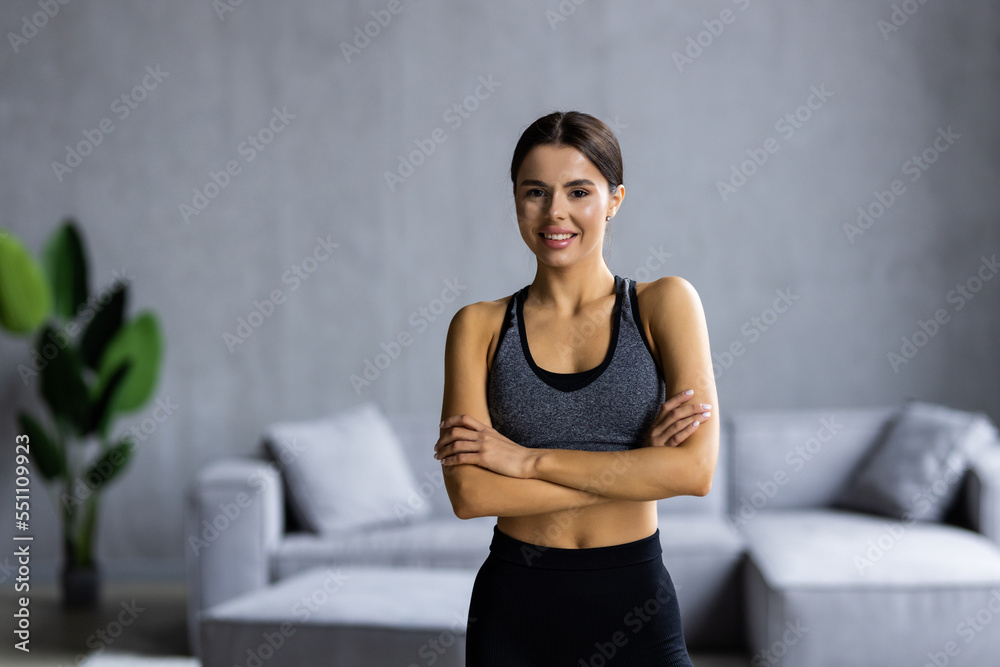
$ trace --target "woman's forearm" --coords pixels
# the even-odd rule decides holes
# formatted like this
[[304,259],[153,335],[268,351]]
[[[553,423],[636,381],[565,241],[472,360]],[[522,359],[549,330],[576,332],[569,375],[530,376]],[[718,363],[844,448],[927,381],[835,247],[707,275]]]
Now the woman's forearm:
[[680,447],[647,447],[624,451],[583,451],[563,449],[551,449],[539,450],[535,457],[531,479],[540,479],[599,494],[615,499],[634,501],[649,501],[681,495],[707,495],[715,464],[702,449]]
[[463,519],[485,516],[520,516],[559,511],[610,502],[613,498],[540,479],[525,479],[506,476],[474,464],[461,464],[441,467],[451,502],[457,516]]

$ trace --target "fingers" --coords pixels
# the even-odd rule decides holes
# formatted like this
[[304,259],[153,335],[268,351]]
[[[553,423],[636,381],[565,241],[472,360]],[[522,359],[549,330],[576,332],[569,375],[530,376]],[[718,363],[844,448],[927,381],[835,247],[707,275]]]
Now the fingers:
[[694,394],[682,392],[670,398],[662,404],[650,433],[650,440],[654,445],[677,446],[689,437],[699,426],[703,422],[712,417],[711,404],[688,402]]
[[444,456],[460,451],[470,451],[474,449],[473,443],[478,439],[477,431],[466,428],[456,426],[448,429],[448,432],[441,436],[435,444],[434,449],[434,458],[438,459],[442,458],[442,451]]
[[462,446],[470,444],[470,443],[459,441],[456,442],[445,445],[439,448],[435,448],[434,458],[443,461],[446,459],[454,460],[456,455],[464,451],[472,451],[472,448]]
[[[664,402],[658,414],[653,427],[654,431],[662,432],[668,429],[675,423],[681,420],[687,419],[697,415],[707,418],[711,417],[711,405],[702,403],[685,403],[675,404],[674,408],[669,407],[674,403],[675,397]],[[685,400],[691,397],[688,395]],[[690,423],[690,421],[683,423],[686,424]]]
[[684,425],[671,436],[667,440],[667,446],[678,446],[687,439],[690,435],[694,433],[702,422],[707,420],[708,418],[699,415],[690,419],[694,420]]
[[[661,406],[660,413],[661,415],[674,409],[692,398],[693,394],[693,390],[687,390],[687,391],[681,392],[667,399]],[[689,394],[688,391],[692,393]]]

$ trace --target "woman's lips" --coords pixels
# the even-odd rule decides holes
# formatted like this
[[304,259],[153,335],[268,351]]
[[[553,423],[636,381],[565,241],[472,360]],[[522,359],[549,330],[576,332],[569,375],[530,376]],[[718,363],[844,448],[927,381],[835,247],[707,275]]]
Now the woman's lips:
[[577,234],[573,234],[570,238],[564,239],[550,239],[545,237],[544,233],[540,233],[543,243],[548,247],[558,249],[567,247],[576,238]]

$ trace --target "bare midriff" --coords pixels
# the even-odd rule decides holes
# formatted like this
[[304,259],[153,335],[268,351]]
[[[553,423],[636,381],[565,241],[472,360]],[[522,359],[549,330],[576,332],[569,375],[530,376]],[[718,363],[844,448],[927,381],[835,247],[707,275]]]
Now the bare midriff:
[[500,531],[511,537],[525,542],[542,546],[568,549],[602,547],[633,542],[650,536],[657,530],[657,502],[653,501],[614,500],[603,503],[541,514],[503,517],[497,517],[497,526]]

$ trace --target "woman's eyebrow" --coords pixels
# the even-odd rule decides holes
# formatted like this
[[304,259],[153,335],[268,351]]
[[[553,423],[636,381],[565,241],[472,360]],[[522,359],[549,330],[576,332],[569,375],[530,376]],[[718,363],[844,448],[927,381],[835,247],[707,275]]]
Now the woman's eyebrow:
[[[577,180],[570,181],[564,184],[563,187],[573,187],[581,185],[585,185],[594,186],[595,184],[588,179],[575,179]],[[526,185],[535,185],[545,187],[549,185],[542,181],[535,179],[525,179],[520,184],[522,187]]]

